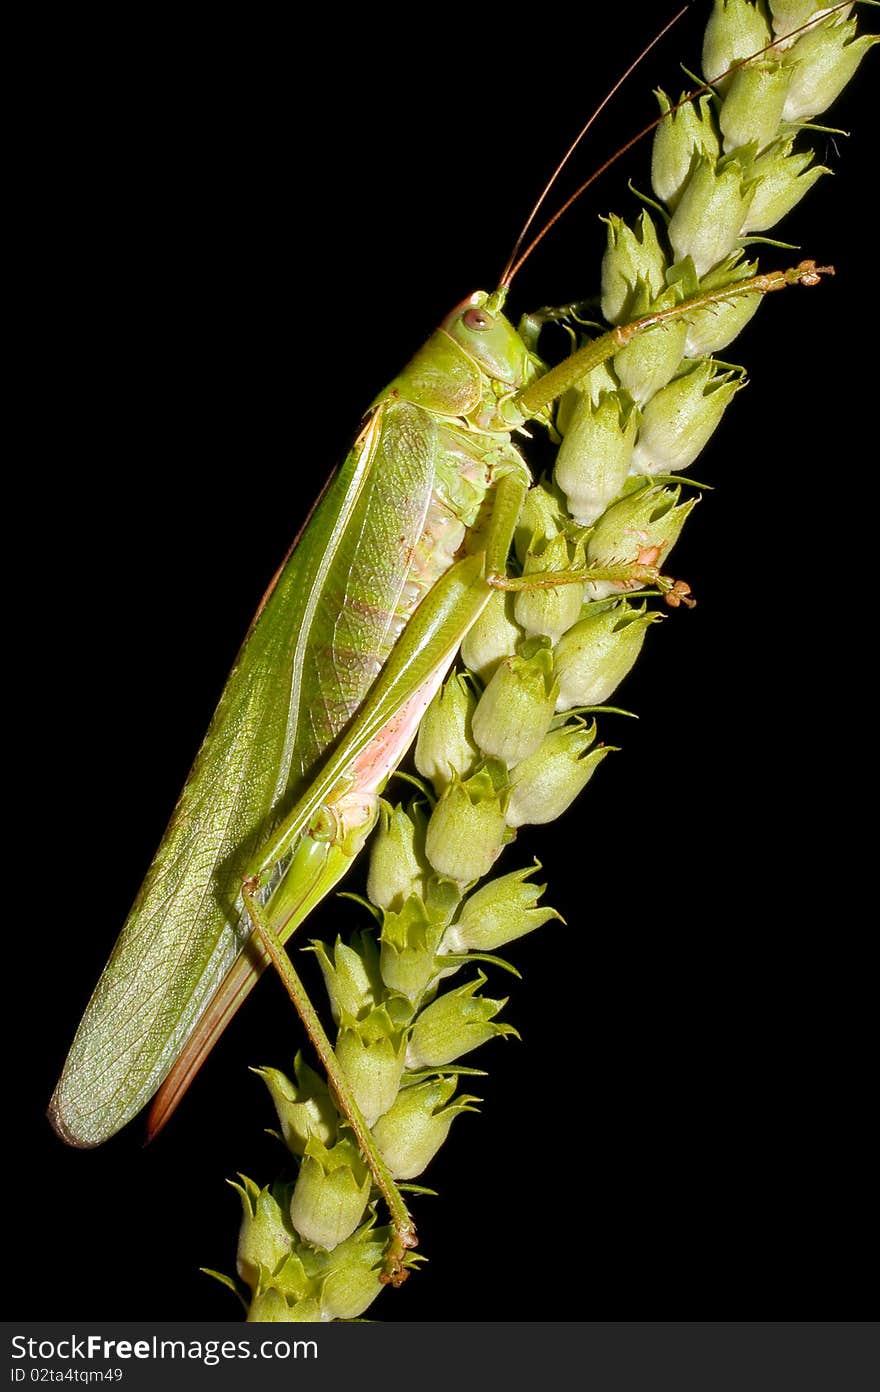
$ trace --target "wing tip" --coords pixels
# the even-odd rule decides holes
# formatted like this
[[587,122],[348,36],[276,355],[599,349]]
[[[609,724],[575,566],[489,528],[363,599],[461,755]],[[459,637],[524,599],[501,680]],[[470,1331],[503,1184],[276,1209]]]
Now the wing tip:
[[51,1097],[47,1110],[47,1118],[55,1133],[64,1143],[76,1149],[89,1150],[94,1148],[101,1143],[101,1138],[96,1139],[83,1136],[65,1117],[65,1108],[60,1083]]

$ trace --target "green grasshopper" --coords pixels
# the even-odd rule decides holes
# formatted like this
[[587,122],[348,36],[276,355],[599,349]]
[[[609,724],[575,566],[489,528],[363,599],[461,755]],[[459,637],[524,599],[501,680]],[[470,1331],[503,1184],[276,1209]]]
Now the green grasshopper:
[[[789,273],[760,277],[639,320],[601,337],[548,372],[538,355],[535,323],[526,320],[518,331],[502,313],[511,276],[493,293],[476,292],[454,310],[405,370],[376,398],[351,453],[327,487],[272,585],[251,627],[168,830],[81,1024],[51,1104],[51,1119],[62,1139],[79,1146],[98,1145],[125,1124],[155,1095],[152,1130],[165,1122],[205,1056],[274,953],[346,873],[374,826],[379,793],[413,738],[419,719],[493,591],[523,586],[508,570],[509,545],[532,477],[516,440],[528,422],[547,423],[553,402],[591,368],[613,356],[630,338],[713,302],[816,278],[815,268],[804,262]],[[647,558],[637,565],[529,576],[530,587],[597,580],[654,585],[686,603],[688,592]]]

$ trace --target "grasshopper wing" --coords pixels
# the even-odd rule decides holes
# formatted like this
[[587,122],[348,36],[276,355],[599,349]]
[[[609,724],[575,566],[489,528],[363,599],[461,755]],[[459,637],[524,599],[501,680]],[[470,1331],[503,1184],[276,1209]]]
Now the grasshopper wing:
[[[237,959],[250,932],[238,892],[247,867],[271,831],[309,781],[329,745],[352,718],[376,674],[377,659],[393,644],[393,620],[407,573],[406,560],[422,531],[433,484],[434,446],[425,413],[400,402],[374,411],[346,461],[325,491],[276,578],[242,646],[205,739],[145,881],[84,1014],[49,1109],[50,1120],[62,1139],[81,1148],[100,1144],[134,1116],[157,1090]],[[355,603],[356,586],[369,576],[369,602]],[[340,682],[337,631],[345,639],[344,681]],[[397,501],[393,517],[386,510],[392,478]]]

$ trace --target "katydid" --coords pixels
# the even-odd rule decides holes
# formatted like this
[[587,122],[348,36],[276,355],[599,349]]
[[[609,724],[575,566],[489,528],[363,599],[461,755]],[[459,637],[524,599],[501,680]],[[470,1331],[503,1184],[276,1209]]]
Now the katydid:
[[[52,1121],[65,1140],[80,1146],[98,1145],[131,1118],[161,1086],[154,1125],[164,1122],[208,1049],[256,980],[267,958],[253,919],[262,911],[266,931],[283,942],[344,874],[374,825],[377,795],[413,738],[418,720],[493,590],[525,583],[507,575],[507,552],[531,474],[512,437],[529,419],[545,419],[548,406],[589,369],[615,355],[631,332],[650,332],[658,323],[733,296],[764,293],[782,283],[814,280],[815,269],[806,263],[779,279],[764,277],[705,294],[607,335],[547,374],[529,342],[502,315],[506,284],[492,294],[477,292],[455,310],[412,363],[380,394],[350,455],[326,490],[271,588],[245,642],[193,771],[137,902],[89,1006],[52,1102]],[[568,577],[530,577],[530,585],[597,580],[658,585],[672,596],[683,593],[648,557],[637,566],[580,568]]]
[[[789,273],[757,277],[611,331],[542,376],[540,363],[501,311],[505,291],[475,293],[453,312],[412,362],[376,401],[355,447],[319,502],[260,608],[146,881],[85,1014],[51,1105],[51,1119],[62,1138],[80,1147],[100,1144],[134,1116],[162,1086],[153,1125],[161,1125],[219,1033],[254,984],[266,958],[250,940],[254,925],[241,897],[242,885],[253,879],[272,930],[283,942],[341,878],[374,825],[380,788],[408,748],[423,713],[494,587],[521,588],[525,581],[506,578],[506,558],[531,476],[511,434],[638,333],[707,305],[819,278],[812,262]],[[681,592],[650,563],[579,569],[570,580],[658,583],[674,599]],[[490,491],[491,518],[481,550],[456,560]],[[529,585],[560,586],[566,576],[531,576]]]

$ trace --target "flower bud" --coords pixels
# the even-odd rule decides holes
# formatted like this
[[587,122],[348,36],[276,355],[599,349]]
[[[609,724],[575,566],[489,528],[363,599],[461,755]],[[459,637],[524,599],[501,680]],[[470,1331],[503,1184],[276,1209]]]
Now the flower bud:
[[856,23],[854,19],[839,24],[834,16],[823,26],[806,31],[784,54],[785,62],[792,66],[792,76],[783,111],[783,119],[790,122],[810,120],[823,112],[830,106],[853,76],[867,51],[880,40],[880,36],[868,34],[856,38]]
[[[528,552],[533,549],[537,541],[553,538],[564,529],[568,520],[563,504],[556,491],[542,482],[535,485],[527,492],[516,526],[514,536],[515,552],[520,565],[524,564]],[[584,381],[593,376],[591,372]]]
[[424,839],[426,820],[420,801],[414,800],[406,810],[400,805],[393,807],[380,799],[379,823],[370,845],[370,862],[367,883],[367,896],[373,904],[382,909],[399,908],[412,893],[423,894],[428,867],[424,855]]
[[480,615],[468,631],[461,645],[461,658],[465,665],[484,682],[488,681],[502,660],[515,652],[517,644],[523,635],[513,618],[513,595],[495,590],[490,596]]
[[320,1269],[320,1318],[326,1321],[357,1319],[383,1289],[381,1278],[386,1250],[391,1236],[389,1227],[375,1228],[372,1219],[322,1259]]
[[[641,562],[641,558],[651,557],[643,563],[660,564],[671,550],[696,499],[677,506],[681,489],[654,485],[631,492],[608,509],[598,521],[588,541],[587,561],[598,566]],[[593,599],[602,599],[627,587],[625,582],[593,582],[586,587]]]
[[506,999],[493,1000],[474,995],[487,979],[483,973],[478,973],[477,979],[439,997],[422,1011],[415,1022],[407,1051],[407,1066],[410,1070],[442,1067],[497,1035],[517,1034],[511,1026],[494,1022],[494,1018],[506,1003]]
[[504,660],[497,669],[480,698],[473,718],[473,736],[484,755],[501,760],[509,767],[535,751],[549,726],[556,699],[551,651],[546,647],[540,647],[529,657],[514,656]]
[[397,1095],[404,1066],[405,1030],[393,1021],[387,1006],[378,1006],[362,1021],[343,1013],[335,1048],[336,1057],[348,1081],[355,1099],[369,1128],[390,1107]]
[[[782,39],[814,18],[818,19],[829,11],[812,0],[769,0],[774,34],[777,39]],[[839,20],[847,17],[853,8],[851,4],[836,13]]]
[[296,1243],[296,1235],[291,1226],[289,1216],[269,1187],[261,1189],[243,1174],[240,1183],[230,1182],[239,1195],[242,1206],[242,1222],[239,1235],[237,1255],[237,1270],[240,1277],[254,1292],[258,1288],[262,1269],[271,1276],[287,1258]]
[[436,957],[445,927],[444,919],[429,912],[422,900],[413,895],[398,914],[387,910],[383,915],[380,955],[382,975],[388,989],[398,993],[411,1002],[416,1002],[436,973]]
[[684,372],[660,391],[645,407],[633,458],[634,472],[647,475],[679,471],[687,468],[697,457],[718,425],[727,406],[744,382],[744,373],[723,369],[709,358],[687,366]]
[[311,946],[321,968],[334,1020],[337,1024],[343,1014],[358,1016],[382,999],[383,989],[374,937],[370,932],[353,935],[350,946],[337,939],[332,963],[322,942],[314,941]]
[[647,211],[642,210],[632,230],[615,214],[606,219],[608,230],[606,251],[603,257],[601,279],[601,298],[602,312],[607,321],[614,324],[626,323],[644,312],[665,287],[666,258],[660,246],[654,224]]
[[306,1241],[329,1250],[350,1236],[360,1222],[369,1199],[371,1184],[369,1171],[356,1145],[348,1140],[341,1140],[329,1150],[314,1137],[307,1144],[291,1200],[290,1214],[293,1225]]
[[547,886],[527,883],[528,877],[541,867],[535,865],[493,879],[466,899],[457,922],[447,929],[441,951],[448,953],[460,953],[472,950],[490,952],[531,932],[553,918],[562,919],[555,910],[546,906],[536,907]]
[[276,1286],[272,1285],[257,1294],[250,1306],[247,1317],[247,1322],[301,1322],[314,1323],[319,1322],[324,1318],[320,1303],[315,1297],[309,1297],[289,1303],[283,1294]]
[[811,166],[813,151],[791,153],[793,140],[779,141],[753,163],[751,175],[755,182],[752,200],[742,230],[743,234],[763,231],[772,227],[789,213],[820,177],[831,171],[820,165]]
[[303,1061],[301,1053],[297,1053],[294,1063],[295,1085],[286,1075],[273,1068],[259,1068],[252,1070],[267,1083],[277,1114],[284,1142],[294,1155],[302,1155],[309,1141],[314,1137],[326,1144],[336,1138],[337,1112],[324,1080]]
[[791,68],[776,61],[766,60],[746,65],[733,74],[719,114],[719,122],[723,136],[725,153],[753,143],[761,151],[777,137],[782,120],[782,113],[791,78]]
[[449,1104],[457,1085],[457,1079],[453,1076],[434,1079],[404,1088],[389,1111],[380,1118],[373,1129],[374,1140],[393,1177],[399,1180],[410,1180],[421,1174],[446,1139],[453,1120],[462,1112],[477,1110],[473,1105],[479,1099],[464,1095]]
[[454,772],[465,778],[471,773],[479,757],[471,732],[471,721],[476,705],[476,698],[470,683],[459,674],[453,673],[437,692],[422,719],[418,732],[415,750],[415,762],[419,773],[432,781],[438,797],[451,780]]
[[771,36],[768,26],[759,10],[747,0],[714,0],[714,9],[705,32],[702,57],[703,72],[707,80],[724,93],[732,77],[722,78],[734,64],[755,54],[771,43]]
[[[733,341],[757,311],[763,297],[758,294],[745,293],[739,297],[688,312],[685,354],[688,358],[704,357],[720,351]],[[702,279],[702,288],[708,291],[757,274],[757,262],[739,262],[735,265],[724,263]]]
[[[577,620],[583,602],[584,588],[582,584],[569,583],[553,589],[522,590],[515,595],[514,614],[528,637],[547,637],[552,643]],[[530,550],[526,555],[523,573],[527,576],[536,572],[553,571],[563,572],[584,567],[583,543],[570,544],[564,535],[558,534],[536,550]]]
[[596,728],[594,723],[589,726],[575,721],[549,733],[537,753],[516,767],[511,776],[511,791],[507,814],[508,824],[514,828],[527,824],[544,824],[553,820],[564,812],[586,785],[598,765],[611,750],[610,746],[594,744]]
[[[640,413],[630,400],[619,392],[603,394],[595,405],[587,394],[580,395],[558,452],[554,474],[557,483],[566,495],[569,509],[578,524],[589,527],[620,491],[629,472]],[[655,336],[646,333],[645,340]],[[638,338],[630,346],[637,346]]]
[[556,708],[559,713],[575,707],[586,707],[604,704],[631,669],[640,653],[648,626],[663,617],[656,611],[648,611],[646,605],[636,608],[624,600],[618,603],[588,606],[588,614],[559,641],[554,653],[559,691]]
[[504,810],[506,795],[504,783],[486,767],[464,781],[455,779],[447,788],[431,814],[426,835],[426,853],[431,864],[438,874],[462,883],[476,881],[488,873],[505,840]]
[[[614,365],[622,386],[640,407],[673,378],[680,366],[684,353],[688,327],[684,319],[663,324],[637,336],[615,356]],[[669,300],[670,305],[675,302],[667,291],[655,307],[665,307],[664,301]]]
[[736,248],[752,195],[746,181],[745,172],[738,160],[729,157],[718,165],[710,157],[698,156],[668,228],[668,234],[677,263],[688,256],[692,257],[697,276],[701,277]]
[[655,132],[652,156],[652,183],[656,197],[671,210],[675,209],[690,172],[696,151],[714,160],[721,154],[712,114],[711,98],[705,95],[697,101],[686,102],[675,111],[671,111],[670,99],[660,90],[656,94],[662,111],[670,113],[658,126]]

